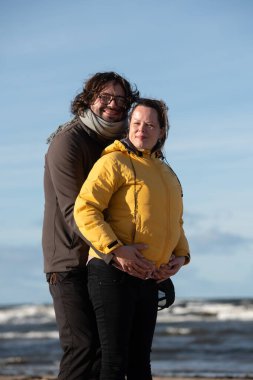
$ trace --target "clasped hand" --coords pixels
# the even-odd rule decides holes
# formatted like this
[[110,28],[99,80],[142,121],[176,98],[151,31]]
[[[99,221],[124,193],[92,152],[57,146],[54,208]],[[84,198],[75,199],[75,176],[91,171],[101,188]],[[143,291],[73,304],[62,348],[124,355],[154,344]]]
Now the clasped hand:
[[158,281],[162,281],[176,274],[184,264],[185,262],[185,257],[180,257],[173,255],[170,258],[169,263],[165,264],[162,264],[158,269],[157,267],[153,273],[152,278],[156,279]]
[[146,279],[151,278],[160,281],[164,280],[176,274],[185,263],[185,257],[178,257],[174,255],[171,256],[169,263],[163,264],[158,268],[155,267],[155,265],[143,256],[140,251],[147,248],[147,244],[133,244],[122,246],[117,248],[112,252],[114,256],[113,259],[113,264],[120,269],[134,276],[142,279]]
[[143,279],[151,278],[150,277],[155,270],[155,265],[144,257],[139,251],[147,248],[147,244],[133,244],[131,245],[127,245],[118,247],[112,252],[114,256],[113,259],[113,264],[120,269],[134,276]]

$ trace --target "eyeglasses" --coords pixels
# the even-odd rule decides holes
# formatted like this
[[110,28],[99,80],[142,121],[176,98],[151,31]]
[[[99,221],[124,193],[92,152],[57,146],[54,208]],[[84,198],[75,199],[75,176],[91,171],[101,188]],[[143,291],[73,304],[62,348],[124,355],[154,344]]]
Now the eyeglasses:
[[127,98],[120,96],[114,96],[110,94],[106,93],[101,93],[103,94],[98,95],[98,97],[100,100],[102,104],[107,105],[109,104],[114,100],[117,106],[122,108],[126,108],[128,103]]

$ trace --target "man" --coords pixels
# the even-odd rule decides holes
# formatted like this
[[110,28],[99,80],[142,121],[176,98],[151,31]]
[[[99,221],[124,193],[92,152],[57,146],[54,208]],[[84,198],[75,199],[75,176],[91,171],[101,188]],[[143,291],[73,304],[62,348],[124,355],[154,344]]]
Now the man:
[[[45,158],[44,188],[45,194],[45,205],[42,242],[44,258],[44,267],[53,301],[63,354],[60,364],[58,379],[63,380],[94,380],[99,378],[100,354],[95,319],[88,296],[86,278],[86,265],[89,248],[79,233],[73,218],[73,209],[76,198],[87,175],[104,148],[115,140],[122,137],[127,127],[127,113],[134,100],[139,96],[139,92],[131,86],[129,82],[121,76],[113,72],[105,72],[96,74],[87,80],[81,93],[77,95],[72,103],[71,110],[75,117],[71,121],[59,127],[56,132],[51,135],[48,141],[50,145]],[[147,264],[140,258],[140,270],[147,270]],[[108,262],[112,259],[112,255],[106,255]],[[131,271],[131,261],[128,266]]]

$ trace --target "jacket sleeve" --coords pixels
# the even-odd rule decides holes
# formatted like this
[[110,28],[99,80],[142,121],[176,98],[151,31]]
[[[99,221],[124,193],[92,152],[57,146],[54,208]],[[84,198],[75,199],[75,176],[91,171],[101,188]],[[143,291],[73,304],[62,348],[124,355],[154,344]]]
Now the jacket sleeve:
[[88,168],[85,167],[85,157],[83,157],[83,153],[78,143],[68,131],[58,136],[56,136],[49,147],[46,157],[46,164],[48,168],[59,206],[60,210],[65,221],[73,231],[82,237],[78,230],[74,221],[73,213],[75,200],[88,173]]
[[190,261],[190,254],[189,245],[186,237],[184,232],[183,225],[183,220],[181,217],[180,224],[181,228],[180,229],[180,236],[177,244],[173,252],[174,255],[177,256],[184,256],[185,258],[185,263],[184,265],[188,264]]
[[90,172],[88,178],[84,183],[76,200],[74,210],[74,216],[76,224],[83,235],[89,242],[89,244],[96,250],[106,255],[119,246],[123,245],[118,239],[116,234],[105,220],[103,212],[107,209],[111,198],[120,186],[124,183],[124,179],[118,166],[117,161],[112,158],[109,153],[98,160]]

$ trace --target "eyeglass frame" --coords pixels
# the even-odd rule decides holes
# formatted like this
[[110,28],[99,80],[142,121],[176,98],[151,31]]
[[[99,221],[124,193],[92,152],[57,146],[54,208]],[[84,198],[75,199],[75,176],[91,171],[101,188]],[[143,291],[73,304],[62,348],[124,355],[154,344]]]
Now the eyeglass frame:
[[[102,104],[108,105],[114,100],[117,106],[123,108],[127,108],[128,104],[128,99],[126,97],[120,96],[115,96],[108,93],[102,93],[97,96],[98,97]],[[108,101],[103,100],[103,99],[101,98],[105,96],[109,98]],[[121,101],[125,103],[123,104],[119,104],[118,101]]]

